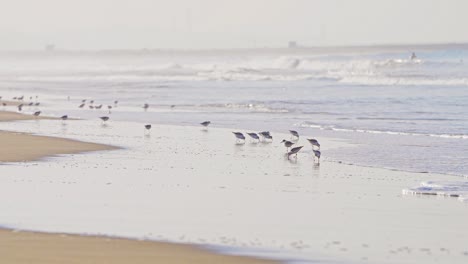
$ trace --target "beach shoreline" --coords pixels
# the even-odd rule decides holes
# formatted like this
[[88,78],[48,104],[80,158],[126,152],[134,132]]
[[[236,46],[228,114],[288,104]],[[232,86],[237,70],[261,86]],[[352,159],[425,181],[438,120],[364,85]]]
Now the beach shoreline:
[[63,233],[53,233],[0,229],[0,259],[5,262],[18,264],[35,262],[39,264],[82,263],[135,263],[139,264],[158,263],[178,264],[185,263],[229,263],[257,264],[280,263],[276,261],[250,257],[225,255],[209,251],[193,245],[188,244],[161,242],[101,236],[76,235]]
[[[372,261],[380,263],[388,258],[388,263],[399,263],[408,259],[407,263],[433,262],[439,258],[449,257],[450,263],[463,263],[465,259],[461,242],[468,234],[464,233],[449,242],[450,233],[459,228],[465,212],[459,209],[465,204],[446,199],[402,195],[402,189],[413,186],[420,182],[441,179],[440,175],[413,173],[329,162],[325,158],[320,166],[313,163],[308,150],[300,153],[299,160],[282,158],[285,148],[280,144],[248,142],[236,145],[230,129],[216,128],[205,129],[187,126],[153,125],[152,134],[142,134],[142,124],[112,121],[104,128],[92,120],[82,120],[69,123],[68,129],[74,131],[80,126],[87,129],[66,137],[71,139],[109,144],[114,143],[123,147],[120,151],[101,154],[92,153],[74,156],[65,155],[58,160],[38,163],[34,169],[54,172],[62,167],[70,174],[63,180],[57,180],[59,173],[37,178],[22,174],[31,170],[27,164],[7,167],[8,176],[1,179],[3,188],[0,199],[7,199],[21,181],[21,192],[52,187],[51,198],[39,196],[51,206],[43,217],[41,213],[33,222],[10,217],[11,213],[27,211],[30,205],[17,205],[18,209],[6,208],[3,218],[8,225],[19,229],[38,230],[55,233],[76,233],[103,234],[130,237],[147,237],[151,240],[185,242],[195,247],[226,242],[227,246],[276,248],[279,252],[310,249],[314,256],[329,256],[324,261]],[[108,229],[108,223],[94,224],[93,214],[86,218],[85,225],[78,224],[75,213],[65,204],[78,203],[79,207],[97,214],[104,209],[109,219],[120,219],[122,210],[135,210],[134,206],[127,207],[127,200],[140,202],[134,216],[124,216],[131,219],[128,224]],[[156,236],[157,231],[132,232],[139,226],[154,222],[152,229],[158,230],[173,221],[184,218],[187,209],[196,211],[197,219],[187,222],[188,226],[175,226],[176,232],[163,231],[163,237]],[[43,125],[31,129],[32,120],[10,124],[7,130],[27,132],[37,131],[39,135],[46,135],[60,126],[55,120],[39,120]],[[242,215],[248,215],[255,224],[247,226],[264,239],[260,240],[248,234],[236,238],[243,230],[230,230],[231,226],[216,226],[209,224],[215,216],[235,226],[244,221]],[[286,232],[277,235],[287,235],[289,225],[305,233],[295,236],[295,240],[286,240],[279,244],[274,244],[275,236],[269,238],[271,230]],[[452,227],[446,231],[433,229],[433,239],[422,239],[423,234],[436,227],[436,223],[443,223],[452,221]],[[323,153],[333,148],[341,148],[346,144],[323,139]],[[81,202],[81,188],[88,188],[90,192],[89,200],[100,202],[94,205]],[[99,173],[91,168],[106,168],[110,175],[105,177],[86,176],[87,172]],[[148,204],[144,201],[170,201],[171,208],[166,208],[165,203]],[[293,205],[308,202],[308,213]],[[205,195],[214,196],[220,201],[198,200]],[[127,177],[132,172],[138,172],[138,183]],[[458,221],[449,220],[449,214],[458,214]],[[427,211],[436,216],[431,220],[426,219]],[[54,215],[62,217],[60,221],[50,222]],[[144,217],[140,217],[142,212],[158,212]],[[444,208],[445,213],[432,212],[436,208]],[[226,203],[244,205],[225,208]],[[400,218],[403,215],[409,216],[402,225]],[[64,201],[55,201],[55,196],[64,197]],[[79,166],[85,161],[91,162],[89,166]],[[183,189],[185,198],[178,197]],[[108,211],[108,205],[118,211]],[[210,229],[202,225],[206,220]],[[412,255],[401,255],[411,250]],[[193,200],[188,206],[186,198]],[[383,243],[381,235],[389,242]],[[274,134],[286,138],[286,134]],[[65,169],[73,164],[73,170]],[[356,230],[347,229],[348,224]],[[176,162],[180,159],[191,162]],[[64,222],[74,224],[67,227]],[[223,237],[213,237],[214,233]],[[454,253],[446,256],[447,251]],[[258,195],[267,197],[258,199]]]
[[[0,131],[0,144],[2,147],[2,151],[0,154],[0,162],[23,162],[39,160],[47,157],[65,154],[75,154],[93,151],[101,151],[118,149],[115,146],[84,142],[56,137],[40,136],[24,133],[4,131]],[[9,122],[23,120],[57,120],[49,117],[36,117],[13,112],[0,111],[0,122]]]
[[[34,262],[39,264],[68,263],[138,263],[142,264],[149,263],[233,263],[257,264],[280,263],[276,261],[250,257],[226,255],[207,250],[195,245],[144,240],[94,235],[87,235],[34,231],[21,231],[17,229],[0,228],[0,261],[17,264]],[[96,151],[106,151],[118,149],[114,146],[80,141],[62,138],[34,135],[26,133],[6,131],[0,131],[0,143],[2,150],[0,157],[0,162],[12,163],[19,162],[28,162],[40,160],[58,155],[83,154]],[[0,122],[12,122],[22,120],[35,120],[39,118],[13,112],[0,111]],[[54,118],[40,117],[40,119],[56,120]]]

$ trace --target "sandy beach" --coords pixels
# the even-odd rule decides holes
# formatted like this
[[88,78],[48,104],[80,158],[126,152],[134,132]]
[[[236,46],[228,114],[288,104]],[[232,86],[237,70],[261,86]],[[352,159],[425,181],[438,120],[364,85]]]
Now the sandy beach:
[[[65,233],[103,235],[214,246],[217,252],[297,260],[307,263],[338,262],[401,263],[437,263],[441,261],[452,263],[465,263],[468,257],[466,245],[468,234],[463,227],[468,216],[465,203],[441,196],[420,196],[404,195],[403,190],[419,185],[423,182],[458,181],[457,177],[449,178],[445,175],[406,172],[358,166],[328,161],[325,155],[320,165],[314,164],[310,148],[302,138],[298,143],[307,147],[296,159],[286,160],[284,147],[277,142],[236,144],[230,130],[218,128],[202,129],[197,127],[154,125],[151,133],[143,133],[142,124],[113,121],[103,127],[98,120],[80,120],[68,123],[65,131],[56,120],[2,122],[0,129],[42,135],[60,136],[68,139],[119,146],[118,150],[57,157],[38,163],[11,164],[2,168],[0,200],[7,200],[11,197],[34,197],[34,201],[16,200],[14,205],[0,204],[0,217],[7,228]],[[340,140],[322,138],[323,153],[333,149],[355,147]],[[288,138],[286,134],[274,133],[275,138]],[[48,206],[39,212],[36,208],[42,205]],[[82,190],[86,190],[85,200]]]
[[209,252],[190,245],[162,243],[123,239],[100,237],[90,237],[61,234],[51,234],[31,232],[20,232],[5,230],[0,230],[0,260],[4,263],[26,264],[27,263],[50,264],[73,263],[73,264],[94,263],[114,263],[118,264],[131,263],[141,264],[154,263],[166,263],[170,264],[193,263],[225,263],[229,264],[240,263],[251,264],[276,263],[272,261],[268,261],[252,258],[222,255]]
[[68,1],[48,0],[44,1],[4,1],[0,10],[0,195],[0,264],[91,264],[164,263],[235,264],[266,263],[299,264],[468,264],[468,38],[464,28],[468,1],[357,1],[215,1],[211,0],[149,1]]
[[[247,263],[275,263],[275,261],[266,260],[250,257],[229,256],[215,253],[190,245],[134,240],[94,236],[84,236],[61,234],[53,234],[33,232],[22,232],[4,229],[0,229],[0,261],[7,263],[54,263],[142,263]],[[95,151],[116,150],[115,146],[80,141],[55,137],[39,136],[25,133],[0,131],[0,162],[28,162],[58,155],[74,154]],[[31,120],[39,119],[18,113],[0,111],[0,121]],[[44,117],[40,119],[55,120],[52,118]]]
[[[0,131],[0,144],[2,147],[2,151],[0,154],[0,162],[22,162],[36,160],[46,157],[63,154],[72,154],[93,151],[102,151],[115,149],[115,147],[107,145],[93,143],[89,143],[53,137],[38,136],[22,133]],[[0,122],[19,120],[27,120],[52,119],[45,117],[37,117],[11,112],[0,111]]]

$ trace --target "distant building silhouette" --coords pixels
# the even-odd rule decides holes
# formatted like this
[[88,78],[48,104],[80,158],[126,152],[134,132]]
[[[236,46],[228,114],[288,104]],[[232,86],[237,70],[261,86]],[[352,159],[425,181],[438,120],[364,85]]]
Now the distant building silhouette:
[[288,44],[288,48],[297,48],[298,46],[297,42],[295,41],[289,41]]
[[55,49],[55,45],[51,44],[47,44],[45,47],[45,50],[48,51],[54,51]]

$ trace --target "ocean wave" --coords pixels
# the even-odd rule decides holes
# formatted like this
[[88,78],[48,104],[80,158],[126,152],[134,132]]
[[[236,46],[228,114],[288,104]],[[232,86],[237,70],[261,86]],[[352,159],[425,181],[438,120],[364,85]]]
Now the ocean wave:
[[354,54],[342,55],[307,54],[289,55],[274,54],[266,55],[243,54],[242,56],[223,56],[214,58],[210,56],[185,57],[182,55],[166,56],[150,58],[131,57],[123,61],[106,58],[101,61],[86,60],[78,56],[73,63],[69,63],[70,57],[49,61],[35,61],[28,63],[21,61],[14,63],[0,63],[0,75],[2,80],[37,81],[115,80],[139,79],[143,80],[218,81],[328,81],[342,84],[365,85],[425,85],[468,86],[468,66],[462,60],[444,56],[413,60],[402,58],[401,54],[370,55],[360,56]]
[[429,181],[425,182],[421,182],[420,186],[413,187],[401,190],[404,195],[430,195],[448,197],[453,197],[457,198],[461,201],[468,202],[468,181]]
[[452,139],[468,139],[468,134],[447,134],[415,133],[395,131],[375,130],[364,129],[360,129],[340,128],[333,125],[321,125],[304,122],[298,125],[304,127],[314,128],[322,130],[328,130],[340,132],[349,132],[360,133],[379,134],[397,135],[408,136],[419,136],[434,137]]
[[289,111],[290,110],[279,108],[275,108],[267,107],[266,105],[262,104],[252,104],[254,103],[246,104],[227,103],[225,104],[205,104],[196,106],[196,107],[201,108],[212,108],[227,109],[243,111],[255,112],[266,113],[288,113]]

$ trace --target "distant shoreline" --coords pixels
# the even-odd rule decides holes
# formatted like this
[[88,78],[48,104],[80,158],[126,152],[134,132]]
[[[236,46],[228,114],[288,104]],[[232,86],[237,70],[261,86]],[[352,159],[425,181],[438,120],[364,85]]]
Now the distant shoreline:
[[52,51],[48,50],[40,49],[10,50],[0,50],[0,55],[36,54],[47,54],[51,55],[70,54],[117,54],[121,53],[140,54],[147,54],[170,53],[187,54],[198,53],[202,54],[207,53],[238,53],[251,52],[264,53],[284,51],[290,51],[291,53],[316,52],[328,52],[332,53],[345,51],[352,52],[366,52],[375,50],[377,51],[388,50],[389,52],[406,51],[420,51],[444,49],[468,49],[468,43],[462,42],[460,43],[433,43],[383,44],[344,45],[316,46],[299,46],[294,48],[282,47],[269,47],[247,48],[215,48],[193,49],[180,49],[158,48],[124,49],[113,48],[107,49],[62,49],[58,48]]

